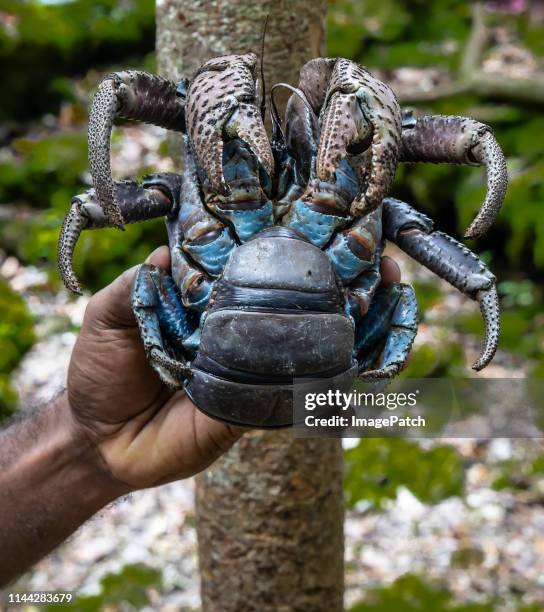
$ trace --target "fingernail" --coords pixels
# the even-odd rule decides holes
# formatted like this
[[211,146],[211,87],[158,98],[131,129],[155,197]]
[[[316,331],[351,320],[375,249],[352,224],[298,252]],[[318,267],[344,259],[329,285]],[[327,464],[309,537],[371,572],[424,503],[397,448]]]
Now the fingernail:
[[148,264],[151,263],[154,256],[158,254],[162,249],[167,248],[167,247],[163,245],[157,248],[151,253],[149,254],[144,263]]

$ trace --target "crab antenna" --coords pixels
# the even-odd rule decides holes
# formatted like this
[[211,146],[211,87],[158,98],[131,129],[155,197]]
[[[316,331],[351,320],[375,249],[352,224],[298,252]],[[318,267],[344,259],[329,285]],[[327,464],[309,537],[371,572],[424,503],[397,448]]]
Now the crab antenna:
[[286,83],[281,82],[276,84],[271,88],[269,96],[270,100],[270,111],[272,126],[273,142],[282,143],[281,146],[285,146],[285,136],[282,129],[282,122],[277,107],[274,96],[274,92],[277,88],[282,87],[287,89],[299,97],[305,105],[311,112],[313,115],[313,110],[303,91],[292,86]]
[[269,14],[267,14],[264,22],[261,43],[260,70],[262,87],[261,104],[261,117],[264,122],[266,110],[266,88],[264,72],[264,61],[265,39]]
[[273,141],[281,142],[284,143],[285,139],[282,128],[282,122],[277,109],[273,94],[275,85],[273,86],[269,95],[270,99],[270,112],[272,127],[272,131]]
[[277,109],[274,99],[273,94],[276,88],[282,87],[287,89],[299,97],[303,102],[308,109],[313,113],[315,113],[311,105],[306,96],[302,90],[294,87],[287,83],[280,82],[276,84],[271,88],[270,99],[275,109],[276,116],[278,116]]

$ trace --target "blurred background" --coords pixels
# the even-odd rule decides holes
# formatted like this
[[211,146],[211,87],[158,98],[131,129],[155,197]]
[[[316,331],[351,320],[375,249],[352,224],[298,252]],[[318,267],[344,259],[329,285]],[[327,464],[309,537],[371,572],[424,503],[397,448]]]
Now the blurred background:
[[[89,100],[103,74],[126,67],[154,70],[154,0],[72,0],[68,1],[0,0],[0,57],[3,84],[0,107],[0,418],[49,398],[63,382],[65,369],[89,295],[76,299],[63,290],[56,269],[56,240],[72,196],[89,188],[86,133]],[[541,610],[544,604],[544,446],[540,441],[480,440],[405,441],[388,439],[346,443],[346,605],[356,610],[496,610]],[[491,125],[508,158],[510,185],[500,217],[488,237],[470,245],[491,267],[499,279],[503,328],[499,354],[482,375],[496,378],[544,377],[544,209],[543,158],[544,116],[544,1],[500,0],[478,3],[450,0],[330,0],[328,18],[328,54],[358,60],[393,86],[403,104],[425,112],[467,115]],[[107,510],[21,580],[18,587],[75,590],[87,595],[77,606],[97,611],[104,606],[164,609],[199,609],[192,483],[188,481],[132,496]],[[404,376],[472,377],[469,366],[477,354],[483,328],[477,306],[393,249],[405,278],[416,286],[422,321],[412,360]],[[485,177],[482,169],[430,164],[400,167],[393,193],[433,217],[438,228],[459,238],[484,199]],[[123,235],[113,229],[85,233],[76,252],[75,267],[90,295],[166,240],[162,221],[130,226]],[[114,131],[113,162],[115,177],[141,177],[149,171],[175,170],[162,129],[133,124]]]

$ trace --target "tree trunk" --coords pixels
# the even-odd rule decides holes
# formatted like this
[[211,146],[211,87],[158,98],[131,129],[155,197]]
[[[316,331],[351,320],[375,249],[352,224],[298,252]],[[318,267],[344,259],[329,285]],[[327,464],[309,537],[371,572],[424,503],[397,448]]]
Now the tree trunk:
[[[286,610],[341,610],[343,595],[343,529],[342,456],[340,440],[295,440],[291,431],[256,432],[248,434],[224,457],[197,479],[197,508],[202,602],[204,611]],[[260,53],[260,42],[265,16],[269,15],[265,49],[265,73],[268,86],[278,81],[297,82],[299,69],[307,60],[324,53],[326,0],[157,0],[157,49],[159,73],[174,79],[189,76],[205,60],[216,55],[252,51]]]

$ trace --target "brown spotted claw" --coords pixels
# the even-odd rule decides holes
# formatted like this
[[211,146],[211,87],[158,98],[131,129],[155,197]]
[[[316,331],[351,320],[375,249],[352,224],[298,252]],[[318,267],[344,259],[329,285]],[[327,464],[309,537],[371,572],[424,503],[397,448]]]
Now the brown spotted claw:
[[320,115],[321,133],[317,161],[317,177],[323,181],[330,180],[342,159],[349,153],[362,154],[370,147],[370,168],[365,171],[361,194],[351,204],[351,213],[356,216],[376,208],[387,194],[394,179],[401,135],[401,111],[393,91],[358,64],[345,59],[337,59],[333,69]]
[[222,166],[222,157],[224,142],[237,137],[244,141],[251,149],[269,176],[273,174],[273,157],[271,147],[261,117],[256,94],[256,55],[252,53],[242,55],[231,55],[215,58],[207,62],[198,70],[189,87],[186,100],[186,117],[188,133],[196,156],[197,163],[207,176],[212,190],[218,193],[225,193],[226,189]]

